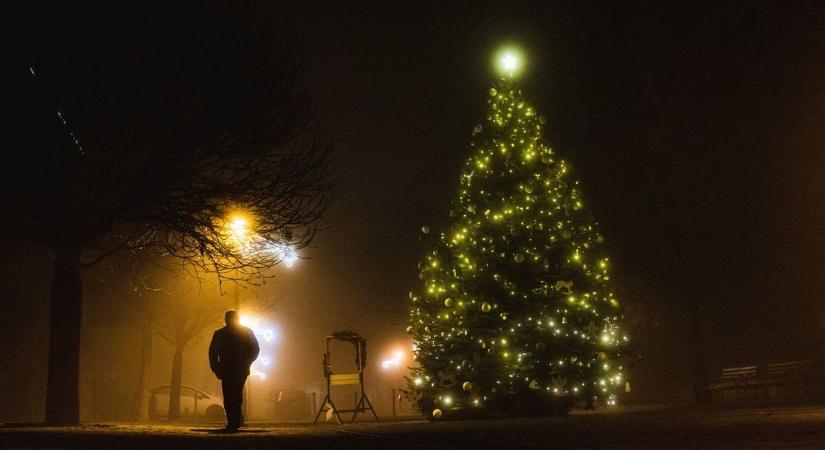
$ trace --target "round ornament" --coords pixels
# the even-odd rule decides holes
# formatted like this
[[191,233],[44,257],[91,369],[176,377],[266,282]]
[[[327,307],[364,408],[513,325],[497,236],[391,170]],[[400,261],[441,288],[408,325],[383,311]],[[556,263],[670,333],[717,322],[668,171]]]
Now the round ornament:
[[598,235],[596,239],[598,243],[603,243],[605,239],[604,236],[600,235]]
[[562,231],[562,237],[565,239],[569,239],[573,236],[572,231],[566,229]]
[[432,417],[435,419],[440,419],[443,415],[443,411],[437,408],[432,411]]
[[423,225],[421,228],[421,232],[424,234],[429,234],[430,232],[430,227],[427,225]]
[[527,185],[524,187],[524,191],[529,194],[533,193],[534,191],[534,190],[533,186],[529,185]]
[[467,381],[462,384],[462,388],[465,392],[469,392],[472,391],[473,387],[473,384],[469,381]]
[[481,305],[481,310],[486,313],[491,311],[492,307],[489,303],[486,302]]
[[540,124],[546,124],[546,118],[543,116],[539,116],[539,118],[538,119]]
[[597,356],[600,361],[604,361],[607,360],[607,354],[604,352],[598,352]]
[[473,135],[481,133],[483,130],[483,129],[482,125],[478,124],[476,125],[475,125],[473,129]]
[[542,342],[540,342],[535,345],[535,347],[536,351],[540,352],[544,352],[546,348],[546,344]]
[[497,90],[494,88],[490,88],[489,93],[489,95],[493,97],[497,95]]
[[524,262],[525,258],[526,257],[522,254],[517,254],[514,256],[514,260],[518,263],[520,263]]
[[408,334],[412,332],[413,331],[413,327],[410,325],[409,324],[406,328],[406,331]]
[[426,278],[426,274],[424,272],[420,272],[419,274],[419,278],[422,280],[425,280]]
[[452,307],[454,303],[453,299],[448,297],[448,298],[445,299],[444,302],[445,307]]
[[467,211],[471,213],[475,212],[475,205],[472,205],[472,204],[467,207]]

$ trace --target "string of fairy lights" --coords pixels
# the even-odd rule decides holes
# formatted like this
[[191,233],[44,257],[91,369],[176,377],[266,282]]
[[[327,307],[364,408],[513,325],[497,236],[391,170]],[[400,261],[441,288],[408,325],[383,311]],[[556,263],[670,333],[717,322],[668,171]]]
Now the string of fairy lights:
[[[85,156],[85,152],[79,140],[73,131],[66,118],[62,107],[57,107],[57,115],[69,135],[78,151],[81,156]],[[29,66],[28,69],[30,75],[33,79],[37,79],[37,73],[33,66]]]
[[543,392],[549,402],[574,402],[615,404],[617,391],[626,384],[621,363],[622,349],[628,338],[619,328],[620,304],[608,286],[610,262],[602,248],[604,239],[585,209],[578,182],[570,179],[570,166],[542,141],[544,119],[528,104],[514,82],[522,59],[516,51],[505,51],[498,57],[504,77],[489,93],[489,111],[484,125],[476,125],[472,131],[471,152],[460,176],[459,192],[450,212],[452,225],[437,236],[426,224],[421,230],[425,241],[432,247],[419,266],[423,289],[410,293],[410,324],[407,329],[415,340],[417,366],[410,380],[410,390],[423,408],[432,408],[433,418],[469,408],[496,408],[529,392],[533,395]]

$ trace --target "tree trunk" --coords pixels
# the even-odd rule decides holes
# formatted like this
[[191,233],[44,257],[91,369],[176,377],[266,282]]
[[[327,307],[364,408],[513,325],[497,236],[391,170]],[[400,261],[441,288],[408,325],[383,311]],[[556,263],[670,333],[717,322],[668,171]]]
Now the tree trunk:
[[180,419],[180,405],[181,383],[182,376],[183,354],[184,346],[177,344],[175,350],[173,359],[172,376],[170,385],[169,404],[169,420],[174,421]]
[[46,407],[46,424],[79,424],[79,356],[82,304],[82,282],[79,269],[79,253],[70,251],[54,251],[54,276],[51,288],[50,303],[50,325],[48,371]]
[[138,397],[137,408],[137,417],[138,421],[144,422],[149,420],[149,402],[150,398],[149,377],[151,370],[153,339],[152,327],[148,325],[143,327],[141,334],[141,348],[140,371],[138,381],[137,393]]

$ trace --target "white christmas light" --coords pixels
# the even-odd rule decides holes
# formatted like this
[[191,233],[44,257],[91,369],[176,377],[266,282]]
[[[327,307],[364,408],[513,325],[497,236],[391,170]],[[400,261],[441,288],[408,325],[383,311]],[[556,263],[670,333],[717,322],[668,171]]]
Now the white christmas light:
[[294,247],[288,244],[270,244],[269,248],[272,252],[276,254],[281,261],[288,267],[292,267],[298,259],[297,253]]

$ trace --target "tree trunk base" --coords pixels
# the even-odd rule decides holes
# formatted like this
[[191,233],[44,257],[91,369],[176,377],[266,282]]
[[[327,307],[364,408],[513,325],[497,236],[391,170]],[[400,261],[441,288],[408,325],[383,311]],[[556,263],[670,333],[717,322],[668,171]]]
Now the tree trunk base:
[[79,268],[79,256],[75,253],[64,253],[56,252],[54,260],[54,276],[51,289],[49,350],[46,413],[45,423],[56,425],[79,424],[79,361],[82,302],[82,283]]

